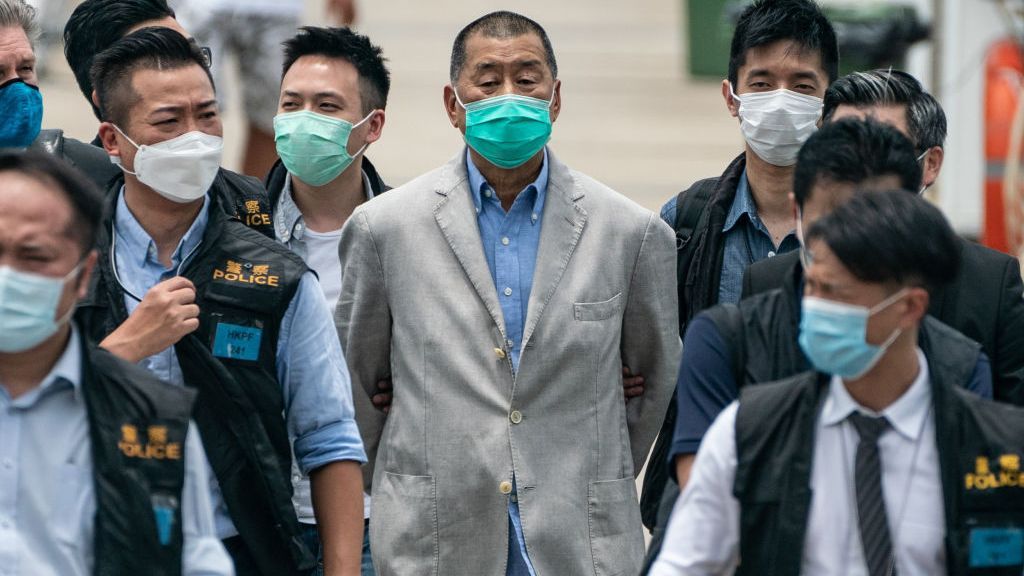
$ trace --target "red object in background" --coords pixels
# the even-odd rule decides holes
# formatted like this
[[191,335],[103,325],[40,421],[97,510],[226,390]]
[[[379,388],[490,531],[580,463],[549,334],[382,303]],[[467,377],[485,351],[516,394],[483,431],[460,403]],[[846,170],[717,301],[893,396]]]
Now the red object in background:
[[986,56],[985,67],[986,80],[985,92],[985,187],[983,245],[1008,253],[1011,247],[1007,236],[1003,181],[1010,144],[1010,132],[1017,107],[1024,70],[1024,61],[1019,44],[1010,38],[993,43]]

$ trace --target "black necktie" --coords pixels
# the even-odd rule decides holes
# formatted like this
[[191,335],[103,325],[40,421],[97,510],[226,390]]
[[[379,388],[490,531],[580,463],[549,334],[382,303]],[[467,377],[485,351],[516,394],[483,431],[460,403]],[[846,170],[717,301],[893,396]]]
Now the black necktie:
[[880,435],[890,427],[889,421],[882,417],[874,418],[855,412],[848,417],[861,438],[855,456],[855,483],[859,525],[863,550],[869,576],[896,576],[895,565],[881,482],[881,468],[877,441]]

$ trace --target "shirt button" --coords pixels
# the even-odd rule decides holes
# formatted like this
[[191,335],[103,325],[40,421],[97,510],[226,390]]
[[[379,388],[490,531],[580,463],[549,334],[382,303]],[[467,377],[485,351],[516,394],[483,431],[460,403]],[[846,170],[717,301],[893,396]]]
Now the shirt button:
[[494,351],[496,355],[499,359],[504,359],[506,358],[506,354],[504,350],[500,348],[495,348]]
[[777,255],[775,251],[769,251],[768,253],[768,257],[771,258]]
[[510,287],[506,287],[504,290],[504,295],[509,296],[511,296],[513,291],[512,290]]
[[522,419],[522,413],[517,410],[511,412],[510,416],[510,420],[513,424],[517,424],[521,423]]
[[2,464],[3,468],[8,469],[14,468],[13,467],[13,461],[10,459],[3,459]]
[[484,192],[484,196],[488,198],[492,197],[490,196],[492,195],[490,190],[485,190]]
[[535,222],[536,221],[538,220],[538,214],[534,213],[531,216],[531,220]]
[[509,339],[505,341],[508,348],[512,348],[514,345],[514,344],[513,340]]
[[507,495],[512,492],[512,486],[511,482],[507,481],[502,481],[499,485],[499,490],[501,494]]
[[504,237],[500,240],[503,245],[507,246],[510,244],[510,240],[508,237]]

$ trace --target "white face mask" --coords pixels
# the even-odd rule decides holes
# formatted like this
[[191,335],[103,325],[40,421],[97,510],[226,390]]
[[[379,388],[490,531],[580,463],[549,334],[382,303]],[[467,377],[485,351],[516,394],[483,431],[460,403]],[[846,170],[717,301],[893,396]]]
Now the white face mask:
[[757,156],[768,163],[778,166],[791,166],[795,164],[800,147],[816,131],[823,107],[823,99],[783,89],[774,91],[766,92],[747,93],[741,97],[732,92],[733,98],[740,102],[739,115],[741,122],[741,131],[747,143]]
[[137,150],[134,160],[134,173],[124,168],[118,156],[111,156],[111,161],[127,173],[135,175],[138,180],[169,200],[179,203],[188,203],[203,197],[217,176],[221,163],[223,148],[223,138],[196,131],[189,132],[175,138],[155,144],[139,146],[118,127],[114,126]]

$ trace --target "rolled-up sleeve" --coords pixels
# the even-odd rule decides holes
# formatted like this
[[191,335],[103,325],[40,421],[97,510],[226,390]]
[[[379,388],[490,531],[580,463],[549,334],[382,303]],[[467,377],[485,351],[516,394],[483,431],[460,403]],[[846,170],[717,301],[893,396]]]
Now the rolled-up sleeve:
[[351,461],[366,462],[366,456],[355,419],[350,377],[329,309],[315,277],[309,272],[303,276],[282,321],[277,353],[277,371],[283,390],[288,431],[293,440],[295,457],[301,471],[306,474],[334,461]]
[[233,564],[216,533],[209,488],[208,464],[196,426],[190,424],[186,439],[185,454],[185,480],[182,494],[183,564],[183,574],[187,576],[234,576]]

